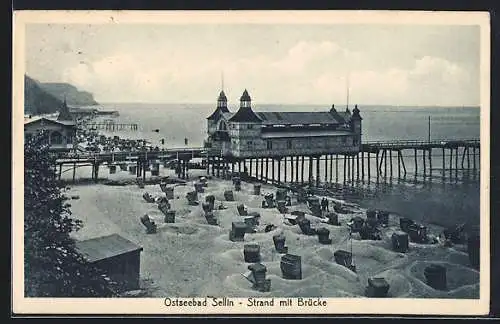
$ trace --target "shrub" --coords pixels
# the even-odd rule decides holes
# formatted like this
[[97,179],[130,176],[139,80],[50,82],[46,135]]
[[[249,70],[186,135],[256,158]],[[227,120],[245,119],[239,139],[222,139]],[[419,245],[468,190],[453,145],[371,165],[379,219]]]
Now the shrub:
[[55,157],[48,149],[46,133],[42,132],[25,143],[24,152],[24,265],[25,277],[24,281],[26,297],[112,297],[117,286],[103,272],[85,261],[84,257],[76,250],[75,241],[70,237],[70,233],[79,229],[82,225],[81,221],[72,218],[70,209],[56,179],[55,166]]

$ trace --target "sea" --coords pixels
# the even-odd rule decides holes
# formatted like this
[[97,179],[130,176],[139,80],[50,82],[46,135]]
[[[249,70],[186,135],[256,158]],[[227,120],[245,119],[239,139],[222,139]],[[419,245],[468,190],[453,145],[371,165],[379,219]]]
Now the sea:
[[[432,175],[423,175],[421,157],[417,173],[415,170],[413,150],[402,151],[406,170],[406,178],[397,178],[397,155],[393,154],[393,172],[396,176],[391,179],[376,179],[375,158],[371,159],[371,178],[367,180],[367,171],[363,180],[350,183],[351,190],[340,190],[339,197],[365,208],[384,209],[415,220],[442,226],[451,226],[464,223],[468,226],[478,226],[480,219],[480,152],[476,149],[476,155],[464,160],[465,166],[472,166],[475,160],[476,170],[461,170],[463,151],[459,151],[458,170],[449,171],[450,163],[448,149],[443,158],[441,149],[434,149],[432,153]],[[480,138],[480,107],[443,107],[358,105],[362,119],[362,142],[405,140],[459,140]],[[100,109],[118,111],[119,116],[114,118],[116,123],[138,123],[138,129],[134,131],[126,130],[107,132],[106,135],[137,139],[143,139],[160,148],[201,147],[206,136],[207,118],[213,111],[216,104],[161,104],[139,103],[111,103],[101,105]],[[330,106],[314,105],[270,105],[253,105],[254,111],[322,111],[329,110]],[[338,183],[343,181],[343,162],[339,162]],[[325,171],[324,162],[320,162],[322,180]],[[304,179],[308,179],[307,158]],[[452,167],[455,168],[455,153],[453,153]],[[237,107],[228,107],[232,111],[236,111]],[[445,158],[445,169],[441,166]],[[336,107],[337,111],[346,108]]]

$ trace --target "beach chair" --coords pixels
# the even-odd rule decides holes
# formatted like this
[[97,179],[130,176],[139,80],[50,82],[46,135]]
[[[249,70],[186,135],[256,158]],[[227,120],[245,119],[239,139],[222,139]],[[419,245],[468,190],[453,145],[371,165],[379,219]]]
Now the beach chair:
[[286,207],[286,201],[284,200],[277,200],[276,203],[278,211],[282,214],[284,214],[288,212],[288,209]]
[[364,219],[358,216],[352,218],[348,225],[350,227],[351,233],[356,233],[360,231],[364,224]]
[[413,224],[408,225],[408,230],[407,232],[411,241],[417,243],[426,243],[428,242],[427,231],[427,227],[422,225],[413,223]]
[[360,236],[362,240],[381,240],[381,238],[379,230],[375,227],[366,222],[361,228],[359,231]]
[[226,201],[234,201],[234,196],[232,191],[230,190],[226,190],[224,193],[224,197]]
[[281,257],[280,266],[281,271],[284,279],[298,280],[302,279],[301,256],[290,254],[287,253]]
[[365,292],[366,297],[379,298],[387,297],[390,286],[386,279],[382,277],[371,277],[373,278],[368,278],[368,285],[366,289],[366,294]]
[[203,209],[204,213],[211,212],[213,211],[213,207],[210,203],[204,202],[202,204],[202,211]]
[[402,217],[400,219],[400,229],[404,232],[408,232],[408,227],[412,224],[414,224],[414,221],[408,218]]
[[194,188],[197,193],[204,193],[204,187],[202,183],[200,182],[195,182],[194,184]]
[[273,236],[273,240],[276,251],[281,254],[289,252],[288,251],[288,247],[285,246],[285,243],[286,239],[285,235],[281,233],[282,234],[275,235]]
[[297,222],[303,234],[308,235],[315,235],[316,233],[316,231],[310,227],[310,220],[309,220],[305,218],[301,218],[303,219],[299,219]]
[[322,217],[322,212],[320,202],[318,197],[312,196],[313,197],[309,197],[307,201],[309,209],[311,210],[312,215],[318,217]]
[[260,262],[261,257],[260,254],[260,246],[257,244],[245,244],[244,247],[244,259],[246,263],[255,263]]
[[247,216],[248,214],[248,213],[244,205],[243,204],[239,204],[237,207],[237,210],[240,216]]
[[168,210],[163,214],[165,214],[164,221],[166,223],[175,223],[175,214],[176,214],[175,210]]
[[334,212],[328,212],[326,215],[327,219],[328,219],[327,223],[331,225],[339,226],[340,224],[338,220],[338,215]]
[[158,207],[160,211],[162,211],[163,214],[167,214],[166,213],[171,207],[170,203],[168,201],[165,197],[163,197],[158,204]]
[[267,269],[265,266],[260,263],[255,263],[248,266],[250,272],[242,275],[253,284],[252,288],[257,290],[261,292],[266,292],[270,291],[271,285],[271,279],[266,279],[266,275]]
[[319,243],[327,245],[332,243],[332,239],[329,238],[330,231],[328,229],[324,228],[319,228],[315,231],[318,236]]
[[397,231],[391,235],[392,247],[395,252],[404,253],[408,252],[409,244],[409,240],[408,233],[403,232],[401,231]]
[[246,232],[249,233],[254,233],[256,232],[256,228],[259,224],[259,221],[257,217],[251,216],[243,216],[244,218],[244,222],[246,225]]
[[186,194],[186,199],[188,200],[188,204],[194,206],[200,204],[198,203],[198,199],[197,192],[195,191],[191,191]]
[[206,197],[205,195],[205,201],[211,205],[211,206],[212,211],[215,207],[215,196],[211,195],[207,195]]
[[234,222],[233,221],[231,230],[229,234],[229,239],[234,242],[240,241],[244,241],[244,237],[247,229],[247,225],[243,222]]
[[153,234],[157,232],[157,226],[154,221],[150,220],[149,216],[146,214],[140,218],[141,223],[146,227],[146,233],[149,234]]
[[205,216],[206,220],[209,225],[218,225],[217,222],[217,220],[214,215],[213,212],[206,212],[204,216]]
[[334,252],[334,258],[336,263],[343,266],[347,268],[350,268],[352,265],[352,253],[344,250],[338,250]]
[[427,285],[435,289],[440,290],[447,290],[447,284],[446,269],[443,265],[435,264],[431,264],[424,269],[424,277],[425,275]]
[[265,193],[264,199],[262,202],[262,208],[274,208],[275,206],[274,199],[274,195],[271,193],[267,193],[266,195]]

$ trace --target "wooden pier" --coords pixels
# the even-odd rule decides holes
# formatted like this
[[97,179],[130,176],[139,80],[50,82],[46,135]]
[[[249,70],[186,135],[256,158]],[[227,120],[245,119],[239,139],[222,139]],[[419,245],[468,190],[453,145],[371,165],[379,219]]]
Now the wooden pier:
[[[188,164],[192,158],[203,158],[207,174],[218,177],[224,177],[230,172],[243,172],[261,181],[277,184],[290,182],[304,184],[308,183],[318,185],[322,183],[352,183],[369,181],[391,181],[395,179],[406,179],[408,172],[405,160],[412,159],[414,167],[414,177],[421,176],[425,179],[436,175],[436,170],[440,170],[439,174],[440,178],[457,179],[459,170],[477,171],[479,167],[477,160],[481,144],[476,138],[467,140],[395,141],[364,142],[359,152],[350,153],[330,152],[307,156],[285,156],[236,158],[223,155],[221,151],[199,147],[191,148],[174,148],[165,150],[104,153],[91,153],[61,156],[56,162],[61,177],[62,165],[73,165],[73,179],[77,165],[92,165],[92,178],[98,180],[99,165],[134,165],[133,170],[137,177],[145,178],[150,165],[164,164],[169,161],[175,161],[177,173],[183,179],[187,178]],[[440,158],[441,165],[433,165],[433,158]]]
[[131,130],[133,131],[138,130],[138,124],[136,123],[119,123],[105,122],[102,122],[98,123],[87,123],[86,126],[87,128],[99,130],[116,131],[127,130]]
[[[363,143],[360,151],[352,153],[326,153],[306,156],[250,157],[243,159],[219,156],[208,156],[207,173],[217,177],[224,176],[226,171],[232,171],[245,172],[250,176],[258,180],[274,184],[291,183],[304,184],[308,183],[319,186],[321,182],[328,183],[353,183],[375,180],[376,182],[406,179],[409,174],[404,160],[412,157],[414,164],[414,177],[422,176],[424,180],[434,177],[438,166],[433,165],[433,158],[439,157],[441,161],[440,175],[442,179],[446,178],[455,180],[459,178],[458,170],[466,170],[477,171],[479,166],[477,160],[479,155],[480,143],[476,138],[465,140],[399,141],[390,141],[368,142]],[[338,178],[341,172],[342,179]]]
[[146,175],[146,171],[148,171],[151,164],[162,163],[173,160],[177,162],[177,167],[181,178],[186,178],[188,167],[188,162],[194,158],[205,158],[210,155],[217,154],[221,152],[215,152],[202,148],[173,148],[171,149],[152,151],[135,151],[113,152],[96,153],[72,154],[64,154],[59,156],[56,160],[56,167],[59,167],[58,174],[59,180],[61,176],[63,165],[71,165],[73,172],[73,183],[75,180],[75,171],[78,167],[86,165],[92,166],[92,171],[91,178],[97,181],[100,165],[116,166],[122,164],[126,164],[130,171],[134,170],[135,176],[145,179]]

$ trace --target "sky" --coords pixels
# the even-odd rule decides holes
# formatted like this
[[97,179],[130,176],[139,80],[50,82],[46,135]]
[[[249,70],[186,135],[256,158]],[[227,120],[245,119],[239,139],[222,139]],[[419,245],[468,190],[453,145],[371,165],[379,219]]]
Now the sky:
[[345,104],[349,87],[349,104],[447,106],[479,106],[480,26],[412,25],[312,24],[294,25],[270,24],[139,24],[28,24],[26,28],[26,74],[42,82],[67,82],[92,93],[98,102],[187,103],[215,103],[222,84],[230,104],[237,104],[244,89],[248,89],[254,103],[297,104]]

